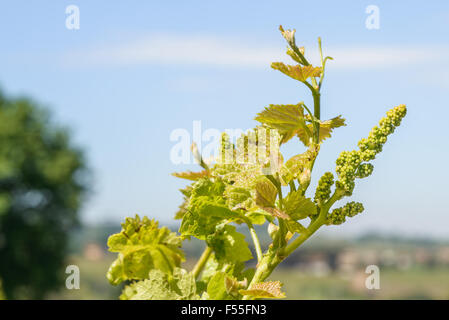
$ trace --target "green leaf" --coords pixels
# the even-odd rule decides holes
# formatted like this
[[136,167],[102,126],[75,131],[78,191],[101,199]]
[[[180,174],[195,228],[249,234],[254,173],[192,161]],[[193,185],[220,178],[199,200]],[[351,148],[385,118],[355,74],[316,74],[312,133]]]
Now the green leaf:
[[158,269],[166,273],[172,274],[174,268],[179,266],[184,259],[184,255],[180,249],[182,242],[181,238],[167,228],[158,228],[158,223],[154,220],[149,220],[146,216],[141,220],[137,214],[135,218],[127,218],[125,223],[122,224],[122,231],[109,237],[108,241],[109,251],[119,253],[118,257],[112,264],[107,274],[108,280],[115,285],[125,280],[140,279],[145,279],[151,269]]
[[[293,60],[299,64],[302,64],[303,62],[300,57],[295,51],[290,48],[287,48],[287,55],[289,55]],[[305,52],[305,48],[304,47],[301,47],[297,48],[299,52],[300,52],[303,56]]]
[[346,126],[344,118],[341,118],[341,115],[338,116],[328,120],[322,121],[320,121],[320,132],[319,137],[320,142],[327,138],[331,137],[332,130],[335,128],[341,127],[342,126]]
[[311,65],[303,66],[297,65],[293,66],[291,65],[287,65],[281,62],[273,62],[271,65],[272,68],[281,72],[292,78],[302,82],[306,82],[308,78],[315,77],[319,77],[322,71],[321,67],[314,67]]
[[200,180],[198,179],[203,178],[209,176],[209,171],[205,170],[198,172],[187,171],[185,172],[180,172],[172,173],[173,176],[184,179],[195,181]]
[[297,233],[301,234],[307,232],[307,229],[300,223],[296,221],[292,220],[286,220],[286,225],[288,230],[292,233]]
[[205,240],[206,236],[214,233],[217,225],[227,220],[237,220],[243,217],[238,213],[229,209],[224,196],[225,184],[221,181],[212,181],[208,179],[201,179],[193,185],[192,193],[188,204],[187,212],[184,216],[179,231],[183,236],[194,236],[202,240]]
[[[327,138],[331,137],[331,134],[334,129],[342,126],[346,126],[344,118],[341,118],[341,115],[331,119],[323,121],[317,120],[320,126],[319,135],[319,141],[320,143]],[[295,131],[298,137],[307,147],[310,143],[310,137],[307,131],[302,128]],[[313,124],[307,124],[308,129],[313,131]]]
[[217,230],[216,234],[210,235],[207,239],[208,246],[212,248],[215,254],[215,258],[219,261],[224,261],[232,263],[242,262],[253,259],[253,257],[243,234],[237,232],[235,226],[227,225],[220,230]]
[[229,209],[225,203],[221,203],[221,201],[215,201],[211,200],[207,197],[199,197],[190,201],[189,210],[184,217],[179,232],[184,236],[194,236],[204,241],[206,236],[214,233],[216,229],[217,225],[227,220],[236,220],[242,217],[239,214]]
[[218,270],[219,272],[222,267],[222,266],[217,260],[214,253],[212,253],[207,260],[202,272],[201,273],[201,280],[207,283],[210,281],[210,280],[215,274]]
[[274,217],[280,218],[283,219],[290,219],[290,216],[286,214],[286,213],[282,211],[277,208],[271,207],[264,207],[263,210],[264,210]]
[[189,186],[188,186],[185,188],[180,190],[183,195],[184,196],[183,201],[179,207],[178,206],[178,210],[175,214],[175,219],[182,219],[185,214],[187,211],[188,206],[189,202],[189,199],[191,195],[192,188]]
[[280,281],[271,281],[267,282],[263,282],[252,285],[250,289],[246,290],[239,290],[240,294],[250,296],[254,298],[273,298],[277,299],[281,298],[285,298],[285,293],[281,292],[281,287],[282,285]]
[[256,196],[255,201],[258,206],[262,208],[267,207],[274,207],[275,202],[277,195],[277,189],[272,182],[267,179],[263,179],[257,183],[255,187],[256,191]]
[[222,272],[217,272],[211,279],[208,284],[207,289],[207,293],[209,297],[210,300],[230,300],[234,299],[233,296],[228,293],[228,291],[226,287],[226,279],[228,276],[226,273]]
[[295,41],[295,30],[284,30],[282,26],[280,26],[279,29],[280,30],[282,35],[285,39],[291,48],[287,48],[287,54],[295,61],[300,64],[304,64],[306,62],[303,60],[304,52],[304,47],[302,47],[298,48]]
[[184,216],[187,212],[188,204],[189,204],[188,199],[184,199],[180,206],[179,204],[178,210],[175,214],[175,215],[174,219],[178,220],[183,218]]
[[226,198],[226,202],[228,206],[231,210],[238,209],[243,209],[248,210],[255,206],[255,203],[251,195],[251,189],[242,187],[237,187],[233,185],[227,185],[226,189],[224,194]]
[[286,131],[295,130],[305,125],[303,103],[301,102],[295,105],[290,104],[288,105],[274,105],[272,104],[267,107],[255,117],[255,120],[267,125],[271,128],[276,129],[282,131]]
[[286,213],[294,220],[298,220],[303,219],[307,217],[312,216],[317,214],[317,210],[316,206],[312,200],[303,196],[300,190],[290,192],[284,200],[284,208]]
[[135,282],[125,287],[120,298],[122,300],[196,300],[200,298],[196,293],[195,277],[184,269],[176,268],[173,273],[173,277],[170,279],[168,275],[158,270],[150,270],[148,279],[141,281]]
[[256,211],[251,211],[245,214],[245,217],[250,220],[250,221],[252,224],[263,225],[267,220],[269,221],[273,220],[271,219],[271,215],[267,214],[265,211],[258,208]]
[[281,24],[279,27],[279,31],[280,30],[282,35],[290,46],[292,47],[296,47],[295,39],[295,35],[296,29],[290,30],[289,29],[285,30],[283,28]]
[[292,179],[308,180],[304,177],[301,175],[307,176],[310,180],[310,167],[313,162],[317,156],[319,151],[319,145],[314,147],[310,147],[306,152],[294,156],[285,162],[285,163],[281,169],[281,177],[284,183],[289,183]]
[[269,105],[269,107],[265,107],[265,110],[261,112],[256,116],[255,120],[269,127],[270,128],[278,130],[283,137],[281,142],[284,143],[291,139],[296,133],[299,129],[300,130],[307,132],[311,131],[306,125],[304,117],[304,112],[303,103],[301,102],[295,105]]
[[242,281],[238,281],[235,277],[227,276],[225,278],[225,284],[226,292],[231,295],[235,297],[239,297],[239,289],[245,288],[248,284],[248,280],[246,278]]

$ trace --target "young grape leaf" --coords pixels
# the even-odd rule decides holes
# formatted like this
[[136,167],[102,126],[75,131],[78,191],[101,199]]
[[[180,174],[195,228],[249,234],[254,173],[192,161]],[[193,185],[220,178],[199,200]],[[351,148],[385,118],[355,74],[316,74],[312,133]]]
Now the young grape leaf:
[[110,236],[108,240],[109,251],[119,253],[118,257],[112,264],[107,274],[108,280],[115,285],[125,280],[144,279],[148,277],[148,272],[152,269],[158,269],[166,273],[171,274],[174,268],[179,266],[184,259],[184,255],[180,249],[182,242],[181,238],[167,228],[158,228],[158,222],[151,220],[145,217],[141,220],[137,214],[135,218],[127,218],[125,223],[122,224],[122,229],[120,233]]
[[298,220],[306,218],[313,215],[317,214],[317,210],[316,206],[312,200],[303,196],[300,190],[290,192],[284,200],[284,204],[285,212],[294,220]]
[[273,219],[272,215],[266,212],[266,211],[259,208],[258,207],[255,211],[251,211],[246,213],[245,216],[248,220],[249,219],[252,224],[263,225],[268,219],[268,221],[272,221]]
[[271,214],[273,217],[277,217],[283,219],[290,219],[290,216],[288,215],[284,212],[276,208],[272,207],[263,207],[263,211],[264,210]]
[[281,177],[283,181],[287,183],[293,179],[301,178],[301,174],[306,173],[305,170],[309,168],[310,164],[314,161],[318,154],[319,150],[319,144],[318,146],[310,147],[306,152],[294,156],[285,162],[285,163],[281,169]]
[[183,269],[176,268],[171,279],[164,273],[158,270],[153,269],[149,273],[148,279],[135,282],[125,287],[120,297],[121,300],[196,300],[200,298],[196,293],[196,285],[194,276]]
[[200,180],[198,179],[206,177],[210,175],[209,171],[205,170],[203,170],[199,172],[185,171],[187,172],[178,172],[172,173],[173,176],[184,179],[195,181]]
[[216,226],[225,220],[229,220],[234,221],[242,218],[242,215],[235,211],[230,210],[226,202],[224,195],[226,184],[220,180],[201,179],[193,184],[191,194],[187,211],[184,216],[179,231],[183,236],[194,236],[202,240],[205,240],[206,236],[215,232]]
[[228,276],[226,273],[222,272],[217,272],[211,279],[208,284],[207,289],[207,293],[209,297],[210,300],[230,300],[234,299],[234,297],[228,293],[226,286],[226,279]]
[[287,49],[287,54],[295,61],[300,64],[304,64],[305,62],[301,56],[305,56],[304,55],[305,50],[303,46],[298,48],[295,41],[295,30],[284,30],[282,26],[280,26],[279,29],[280,30],[282,35],[290,46],[291,47]]
[[184,199],[184,201],[178,206],[178,210],[175,214],[175,215],[174,219],[178,219],[176,220],[182,219],[187,212],[188,204],[188,199]]
[[190,200],[188,211],[184,216],[179,231],[183,236],[194,236],[204,241],[206,236],[214,233],[217,225],[226,220],[237,220],[243,217],[238,213],[229,209],[223,198],[213,198],[202,196]]
[[215,258],[219,261],[223,261],[232,263],[241,262],[247,261],[253,258],[252,254],[245,239],[244,235],[236,231],[236,226],[226,225],[222,228],[224,229],[219,230],[214,234],[207,237],[207,242],[209,247],[213,249],[215,254]]
[[[331,134],[334,128],[337,128],[342,126],[346,126],[345,119],[338,116],[328,120],[322,121],[317,120],[319,124],[320,128],[319,133],[319,141],[320,143],[327,138],[331,137]],[[310,136],[307,131],[301,128],[296,131],[296,134],[301,141],[307,146],[311,145],[310,144]],[[313,131],[313,124],[307,124],[308,129]]]
[[250,289],[244,290],[239,291],[241,295],[247,295],[257,299],[258,298],[275,298],[277,299],[285,297],[285,293],[281,292],[281,287],[282,285],[280,281],[270,281],[268,282],[264,282],[253,284]]
[[308,78],[313,77],[319,77],[322,71],[321,67],[314,67],[311,65],[303,66],[297,65],[293,66],[291,65],[287,65],[281,62],[273,62],[271,65],[272,68],[281,72],[292,78],[302,82],[306,82]]
[[246,278],[242,281],[238,281],[235,277],[230,276],[226,276],[228,277],[225,277],[225,284],[226,292],[231,295],[235,297],[239,297],[239,289],[247,287],[248,281]]
[[268,126],[271,128],[276,129],[282,132],[289,131],[293,131],[305,126],[304,113],[303,103],[301,102],[295,105],[290,104],[288,105],[274,105],[272,104],[267,107],[255,117],[255,120]]
[[320,127],[319,138],[320,142],[327,138],[331,137],[332,130],[335,128],[341,127],[342,126],[346,126],[345,121],[345,119],[341,117],[341,115],[338,116],[328,120],[322,121],[320,121]]
[[256,196],[255,201],[258,206],[262,208],[267,207],[274,207],[275,202],[277,195],[277,189],[273,184],[272,182],[267,179],[263,179],[257,183],[255,187],[256,191]]
[[307,232],[307,229],[300,223],[296,221],[292,220],[286,220],[286,225],[288,230],[292,233],[297,233],[301,234],[302,233]]
[[226,202],[229,208],[233,210],[236,209],[243,209],[247,210],[251,209],[255,205],[251,195],[251,189],[247,188],[239,187],[232,185],[228,185],[225,190],[224,195],[226,198]]

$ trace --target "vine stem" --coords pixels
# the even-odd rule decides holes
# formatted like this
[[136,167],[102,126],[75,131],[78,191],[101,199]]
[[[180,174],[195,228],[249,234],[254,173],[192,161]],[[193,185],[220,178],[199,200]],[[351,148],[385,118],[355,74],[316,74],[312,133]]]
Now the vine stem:
[[199,276],[212,252],[212,249],[208,246],[207,246],[200,257],[193,269],[192,272],[194,276],[195,279]]
[[286,256],[290,255],[297,248],[312,235],[326,222],[326,218],[329,210],[335,202],[341,199],[341,194],[337,188],[333,194],[331,198],[321,207],[319,215],[317,219],[310,224],[306,231],[293,241],[284,249],[283,254]]
[[[289,244],[284,245],[275,249],[271,246],[260,260],[258,253],[258,263],[256,271],[248,287],[248,288],[257,283],[264,281],[282,261],[317,231],[320,227],[326,223],[326,219],[329,210],[336,201],[342,198],[341,192],[337,189],[328,201],[321,206],[318,217],[312,221],[305,231]],[[314,142],[319,145],[319,134],[320,124],[315,122],[321,118],[321,96],[320,92],[324,76],[325,64],[327,59],[333,59],[329,57],[323,58],[321,42],[321,38],[318,39],[322,72],[318,83],[314,76],[311,79],[311,84],[306,81],[303,82],[311,91],[314,103],[313,122],[315,133]],[[301,52],[294,47],[291,47],[299,56],[304,66],[310,65]],[[279,190],[279,198],[281,207],[283,206],[281,190]],[[251,296],[244,296],[242,300],[248,300],[253,299]],[[269,177],[272,182],[277,182],[273,177]],[[315,160],[314,158],[310,170],[312,170]],[[303,191],[305,194],[308,184]],[[295,189],[294,186],[290,185],[291,189]],[[281,187],[274,183],[278,188]],[[310,114],[311,112],[307,109]]]
[[260,263],[263,257],[263,254],[261,248],[260,242],[256,232],[253,225],[252,224],[248,224],[249,229],[252,239],[254,243],[255,249],[257,255],[258,263]]
[[[306,230],[306,231],[288,245],[278,251],[276,251],[269,249],[260,262],[258,266],[251,282],[248,287],[249,289],[254,284],[264,281],[273,271],[277,266],[280,263],[318,230],[321,226],[325,224],[327,215],[329,210],[336,201],[340,200],[343,194],[341,190],[336,189],[331,197],[321,208],[318,218],[311,223]],[[250,296],[244,296],[242,300],[249,300],[254,299]]]

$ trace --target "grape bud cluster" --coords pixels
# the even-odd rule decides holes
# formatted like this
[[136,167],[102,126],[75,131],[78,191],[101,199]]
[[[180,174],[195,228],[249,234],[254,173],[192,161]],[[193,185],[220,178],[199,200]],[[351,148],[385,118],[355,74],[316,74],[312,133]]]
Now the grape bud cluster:
[[319,204],[324,202],[328,200],[330,196],[331,192],[331,188],[334,183],[334,177],[332,173],[330,172],[326,172],[319,180],[318,185],[316,189],[315,196],[315,202]]
[[346,217],[353,217],[358,214],[364,211],[364,209],[363,204],[356,202],[349,202],[343,207],[334,209],[328,216],[327,219],[326,224],[329,225],[339,225],[345,222],[346,221]]
[[376,155],[382,151],[382,147],[386,143],[388,135],[394,132],[395,128],[400,125],[402,119],[406,114],[406,105],[400,105],[387,112],[386,116],[381,119],[378,126],[376,126],[372,129],[367,138],[361,139],[358,144],[360,150],[346,151],[342,152],[336,162],[336,169],[339,179],[336,183],[336,187],[344,191],[345,195],[352,195],[355,184],[355,178],[364,178],[370,175],[373,170],[373,165],[368,163],[362,163],[369,161],[374,160]]

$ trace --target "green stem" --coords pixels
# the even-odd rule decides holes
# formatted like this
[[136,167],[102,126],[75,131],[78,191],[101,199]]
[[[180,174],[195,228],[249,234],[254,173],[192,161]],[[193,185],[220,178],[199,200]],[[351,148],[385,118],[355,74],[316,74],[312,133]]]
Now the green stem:
[[[311,222],[307,229],[288,245],[284,242],[277,247],[271,246],[261,260],[258,254],[258,265],[255,273],[248,288],[257,283],[264,281],[282,261],[317,231],[320,227],[326,223],[327,215],[329,210],[334,203],[342,197],[341,191],[337,189],[329,200],[321,206],[319,214],[317,218]],[[321,40],[319,37],[318,39],[322,69],[322,72],[318,82],[313,76],[310,83],[306,81],[303,82],[311,91],[313,97],[314,105],[313,123],[315,131],[314,144],[319,146],[319,134],[320,126],[317,120],[321,119],[320,91],[324,76],[325,63],[328,57],[323,59]],[[282,192],[277,180],[271,175],[270,179],[278,189],[279,199],[281,210],[283,206],[282,199]],[[293,49],[300,58],[304,66],[310,65],[301,52],[296,47],[292,46]],[[283,222],[279,218],[279,227],[278,236],[282,236]],[[248,300],[253,299],[251,296],[244,296],[242,300]],[[305,194],[308,184],[305,186],[300,186]],[[310,166],[310,171],[313,168],[316,156]],[[290,185],[291,191],[295,189],[294,183]],[[306,110],[310,113],[306,106]]]
[[318,86],[318,91],[320,91],[322,85],[323,77],[324,79],[325,64],[325,60],[323,59],[322,46],[321,42],[321,38],[319,36],[318,40],[320,56],[321,64],[322,67],[321,74]]
[[192,272],[194,276],[195,279],[199,276],[212,252],[212,249],[208,246],[207,246],[200,257],[193,269]]
[[[269,250],[263,258],[259,264],[255,273],[248,287],[249,289],[253,285],[257,283],[262,282],[271,274],[278,264],[282,262],[283,258],[278,255],[275,251]],[[244,296],[242,300],[251,300],[255,298],[248,296]]]
[[[303,82],[311,91],[313,97],[314,105],[314,118],[315,116],[314,122],[317,118],[319,121],[321,117],[320,108],[320,93],[318,89],[317,89],[307,82]],[[319,139],[319,126],[317,126],[317,136],[314,138],[317,140],[316,143],[318,143]]]
[[[304,104],[303,105],[304,107],[309,114],[311,118],[312,123],[314,128],[314,140],[315,144],[318,144],[319,142],[319,124],[314,117],[314,116],[308,107]],[[313,93],[313,90],[312,91]]]
[[283,204],[282,189],[280,181],[279,183],[279,178],[272,175],[267,175],[266,177],[270,180],[277,189],[279,198],[279,201],[281,209],[283,209]]
[[302,234],[287,246],[283,252],[284,255],[287,256],[289,255],[296,249],[306,240],[318,230],[326,221],[327,215],[329,210],[335,202],[342,198],[341,190],[337,189],[334,192],[334,193],[330,199],[321,207],[320,212],[318,218],[311,223],[306,232]]
[[263,256],[259,239],[253,225],[251,223],[247,223],[255,248],[255,249],[257,256],[258,262],[260,262],[262,260]]
[[290,190],[292,192],[296,191],[296,187],[294,182],[293,180],[289,182]]
[[319,81],[318,87],[318,91],[320,91],[324,78],[325,72],[325,68],[326,62],[329,58],[329,60],[333,60],[333,58],[328,56],[324,58],[323,57],[321,41],[321,38],[318,38],[319,47],[322,70],[321,75]]
[[320,120],[320,93],[316,90],[315,89],[312,93],[314,102],[314,115],[316,119]]

